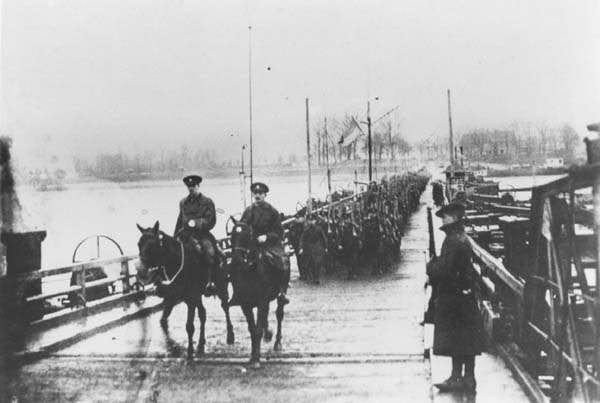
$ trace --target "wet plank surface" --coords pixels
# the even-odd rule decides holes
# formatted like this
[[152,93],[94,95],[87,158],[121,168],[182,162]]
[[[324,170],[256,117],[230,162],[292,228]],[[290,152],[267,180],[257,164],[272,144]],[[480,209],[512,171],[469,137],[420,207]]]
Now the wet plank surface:
[[[18,401],[93,402],[171,402],[186,401],[223,402],[241,399],[249,402],[278,401],[312,402],[413,401],[457,402],[462,401],[528,401],[501,361],[486,354],[477,359],[478,394],[469,396],[437,393],[431,383],[443,381],[449,371],[449,359],[437,356],[430,362],[423,359],[423,329],[419,324],[423,313],[425,252],[428,242],[425,209],[430,189],[422,197],[425,201],[406,227],[400,260],[383,276],[372,277],[366,267],[358,280],[347,281],[340,276],[326,277],[319,286],[293,280],[289,295],[291,302],[286,308],[283,332],[283,348],[281,352],[272,351],[272,343],[263,343],[263,364],[260,370],[247,369],[245,365],[250,353],[250,340],[243,315],[237,306],[231,310],[236,340],[234,345],[226,345],[224,316],[216,299],[205,299],[208,316],[206,327],[206,353],[191,361],[184,358],[187,342],[184,305],[177,306],[170,318],[168,335],[159,326],[159,312],[92,337],[55,353],[49,358],[14,369],[5,381],[4,398],[18,397]],[[271,311],[271,328],[275,330],[275,317]],[[199,334],[199,322],[196,318],[196,341]]]

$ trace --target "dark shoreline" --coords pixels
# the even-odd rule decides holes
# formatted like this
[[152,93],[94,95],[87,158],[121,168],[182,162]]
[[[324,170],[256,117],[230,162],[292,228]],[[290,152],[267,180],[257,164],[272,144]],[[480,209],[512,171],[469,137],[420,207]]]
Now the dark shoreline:
[[[141,173],[123,174],[107,176],[94,176],[90,175],[74,177],[68,177],[60,183],[64,185],[82,183],[108,182],[117,183],[125,183],[180,180],[188,171],[178,173],[171,172],[161,173]],[[269,166],[255,166],[253,174],[256,177],[264,177],[285,175],[290,176],[296,176],[307,175],[308,171],[306,166],[267,165]],[[339,174],[350,175],[356,171],[360,178],[368,173],[367,161],[360,161],[360,163],[331,165],[330,168],[333,175]],[[222,168],[208,168],[201,170],[197,170],[206,178],[213,178],[217,179],[230,178],[240,178],[240,173],[239,168],[227,167]],[[412,165],[399,161],[394,164],[373,164],[374,174],[377,177],[396,173],[401,174],[409,169],[404,168]],[[324,166],[316,166],[311,168],[313,176],[327,175],[327,168]],[[22,184],[27,181],[21,180]],[[248,170],[245,175],[249,175]]]

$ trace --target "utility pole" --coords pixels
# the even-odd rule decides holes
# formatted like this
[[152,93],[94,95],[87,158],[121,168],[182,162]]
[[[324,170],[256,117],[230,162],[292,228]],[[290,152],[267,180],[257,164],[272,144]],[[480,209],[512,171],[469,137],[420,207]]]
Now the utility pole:
[[317,165],[319,168],[322,164],[322,152],[321,141],[322,133],[319,131],[317,131]]
[[447,92],[448,102],[448,107],[449,129],[449,144],[450,166],[450,177],[452,178],[454,175],[454,166],[453,161],[454,163],[453,155],[454,151],[453,140],[452,117],[451,112],[451,102],[450,91],[448,88]]
[[[372,125],[370,113],[370,101],[368,101],[367,110],[367,114],[368,136],[368,147],[369,169],[369,183],[372,179],[372,144],[371,127]],[[373,122],[376,123],[382,119],[387,116],[399,107],[398,105],[393,108],[378,118]]]
[[307,214],[310,214],[312,210],[311,174],[311,160],[310,141],[309,118],[309,100],[307,97],[305,101],[306,103],[306,137],[307,151],[308,173],[308,195]]
[[252,27],[248,25],[249,33],[249,58],[248,62],[249,76],[249,138],[250,166],[250,179],[251,185],[253,182],[253,135],[252,131],[253,127],[252,122],[252,71],[251,67],[252,53],[251,31]]
[[324,136],[325,146],[324,144],[325,152],[325,157],[327,173],[328,194],[331,194],[331,171],[329,165],[329,157],[328,140],[327,123],[327,119],[325,116],[324,121]]
[[368,101],[367,109],[367,113],[368,135],[368,164],[369,182],[373,181],[372,180],[372,149],[371,128],[370,106],[370,101]]
[[245,209],[247,205],[246,196],[246,174],[244,168],[244,155],[245,145],[243,145],[241,151],[241,169],[240,174],[242,182],[242,197],[243,205],[244,209]]
[[394,159],[394,152],[392,138],[392,126],[391,121],[388,121],[387,124],[388,135],[388,139],[390,150],[390,161],[393,161]]

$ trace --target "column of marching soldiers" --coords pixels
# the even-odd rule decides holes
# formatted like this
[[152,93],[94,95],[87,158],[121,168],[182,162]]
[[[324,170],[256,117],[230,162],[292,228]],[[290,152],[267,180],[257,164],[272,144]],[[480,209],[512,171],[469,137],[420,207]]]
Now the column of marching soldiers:
[[300,279],[319,284],[322,271],[329,274],[340,271],[346,271],[348,279],[353,279],[365,271],[375,275],[384,273],[399,256],[401,242],[405,227],[411,214],[416,210],[421,196],[430,178],[425,171],[382,178],[379,184],[371,182],[366,191],[356,195],[350,193],[333,193],[326,202],[313,201],[313,209],[308,215],[306,209],[299,211],[293,219],[286,221],[287,242],[296,257]]

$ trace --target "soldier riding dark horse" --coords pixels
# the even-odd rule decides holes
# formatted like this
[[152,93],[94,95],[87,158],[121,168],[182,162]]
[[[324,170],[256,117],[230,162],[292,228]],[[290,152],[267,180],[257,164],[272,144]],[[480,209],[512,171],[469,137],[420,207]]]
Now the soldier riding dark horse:
[[[260,366],[260,352],[261,340],[264,333],[265,341],[270,341],[272,334],[268,328],[268,320],[269,304],[271,300],[276,299],[278,304],[276,314],[278,324],[276,340],[274,350],[281,350],[281,326],[284,314],[284,305],[290,302],[285,295],[290,277],[289,264],[285,256],[282,243],[283,230],[281,226],[279,215],[274,208],[263,200],[269,188],[261,183],[255,183],[251,187],[255,200],[254,204],[247,209],[238,223],[234,220],[234,226],[231,235],[232,257],[227,269],[234,290],[231,305],[240,305],[247,321],[252,343],[252,350],[250,362],[256,367]],[[257,316],[255,321],[253,307],[257,307]]]
[[279,212],[271,205],[264,200],[269,190],[268,186],[263,183],[258,182],[251,185],[251,190],[254,201],[244,212],[240,221],[250,225],[255,235],[258,246],[264,250],[271,261],[271,264],[278,269],[282,276],[278,297],[285,304],[290,302],[285,295],[288,284],[282,279],[286,276],[285,269],[285,258],[286,256],[283,244],[283,239],[284,233]]
[[[157,294],[164,298],[164,305],[163,312],[160,322],[166,333],[168,324],[167,320],[175,305],[182,301],[186,303],[188,309],[187,314],[186,330],[188,335],[188,358],[193,356],[194,315],[197,307],[201,325],[198,349],[199,354],[204,354],[206,311],[202,302],[202,294],[208,282],[209,274],[210,257],[204,253],[200,253],[196,247],[190,244],[189,240],[181,240],[169,236],[159,229],[158,220],[153,228],[143,228],[137,225],[142,235],[138,243],[141,266],[138,269],[138,276],[144,283],[153,278],[157,285]],[[223,270],[218,270],[213,277],[227,322],[227,344],[234,344],[234,339],[233,327],[229,315],[227,280]],[[158,269],[151,273],[152,268]]]
[[202,181],[202,177],[198,175],[188,175],[182,179],[188,189],[189,195],[182,199],[179,204],[180,209],[174,233],[175,237],[190,243],[200,254],[206,254],[208,261],[208,281],[204,295],[211,296],[216,294],[216,289],[212,279],[215,271],[220,267],[221,263],[224,259],[215,239],[210,230],[214,228],[216,221],[215,205],[211,199],[200,193],[199,186]]

